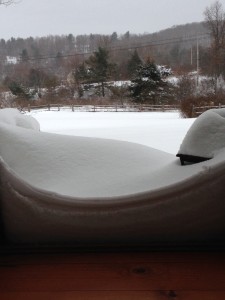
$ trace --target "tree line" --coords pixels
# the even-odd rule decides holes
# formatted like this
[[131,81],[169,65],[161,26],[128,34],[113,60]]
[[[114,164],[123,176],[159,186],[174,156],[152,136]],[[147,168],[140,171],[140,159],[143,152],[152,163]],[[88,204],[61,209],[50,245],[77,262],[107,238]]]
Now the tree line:
[[[57,101],[61,99],[84,99],[96,97],[107,99],[111,97],[120,101],[130,100],[138,102],[159,103],[166,103],[186,99],[188,95],[196,99],[200,92],[200,88],[193,83],[193,78],[187,77],[188,72],[195,71],[198,65],[199,73],[209,76],[210,82],[205,83],[212,94],[217,94],[222,91],[219,86],[219,79],[225,77],[225,23],[224,10],[220,2],[216,1],[211,6],[206,8],[204,13],[205,21],[201,23],[196,23],[179,26],[151,34],[135,35],[128,32],[119,36],[115,31],[110,35],[101,35],[95,34],[75,36],[71,34],[64,36],[51,36],[36,38],[31,37],[26,39],[18,38],[12,38],[7,41],[0,39],[0,82],[1,90],[9,90],[18,98],[30,100],[35,98],[41,101]],[[180,81],[176,85],[171,85],[166,79],[166,71],[171,69],[175,74],[180,76]],[[107,83],[111,81],[130,81],[129,86],[117,86]],[[160,70],[159,65],[168,66]],[[0,4],[5,3],[9,1],[1,1]]]

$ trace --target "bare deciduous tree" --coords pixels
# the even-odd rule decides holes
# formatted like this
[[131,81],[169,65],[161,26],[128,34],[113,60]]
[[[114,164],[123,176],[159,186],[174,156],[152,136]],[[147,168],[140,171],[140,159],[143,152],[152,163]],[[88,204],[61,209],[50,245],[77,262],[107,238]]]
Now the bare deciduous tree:
[[219,1],[215,1],[211,6],[206,8],[204,12],[206,24],[209,29],[214,42],[215,46],[220,48],[224,46],[225,40],[225,13],[222,5]]
[[[212,40],[211,47],[211,53],[212,63],[214,71],[213,71],[215,78],[216,82],[218,78],[223,72],[224,67],[223,63],[224,59],[225,36],[225,13],[222,5],[219,1],[215,1],[213,4],[205,9],[204,13],[206,25],[210,31],[211,36]],[[216,85],[215,87],[215,92],[216,90]]]

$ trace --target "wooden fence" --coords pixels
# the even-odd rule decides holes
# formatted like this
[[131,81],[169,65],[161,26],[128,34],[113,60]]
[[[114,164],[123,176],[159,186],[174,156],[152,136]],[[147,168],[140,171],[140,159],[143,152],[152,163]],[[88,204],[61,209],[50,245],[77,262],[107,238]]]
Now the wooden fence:
[[74,112],[158,112],[171,111],[178,110],[180,106],[176,105],[70,105],[64,106],[66,105],[56,104],[48,104],[50,105],[45,105],[33,106],[29,105],[26,107],[20,108],[20,110],[25,112],[29,112],[33,110],[44,110],[51,111],[70,110]]
[[200,115],[204,112],[210,109],[214,109],[225,108],[225,105],[219,105],[215,106],[209,105],[211,106],[193,106],[192,111],[192,117],[196,117]]

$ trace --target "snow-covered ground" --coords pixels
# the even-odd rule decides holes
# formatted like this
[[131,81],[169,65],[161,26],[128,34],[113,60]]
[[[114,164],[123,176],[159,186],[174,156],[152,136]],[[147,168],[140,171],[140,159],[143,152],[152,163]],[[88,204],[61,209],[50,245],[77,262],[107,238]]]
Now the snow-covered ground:
[[[225,110],[207,112],[199,117],[193,125],[194,119],[181,119],[178,112],[164,113],[87,113],[39,111],[32,112],[30,116],[25,116],[12,109],[0,110],[0,134],[1,140],[0,153],[3,160],[19,178],[42,190],[73,197],[91,198],[96,197],[116,197],[163,189],[170,186],[172,190],[179,184],[203,173],[212,165],[217,164],[217,160],[223,159],[223,151],[218,151],[225,148],[223,136],[225,124]],[[175,155],[182,149],[181,154],[203,156],[202,153],[209,153],[209,158],[215,158],[207,162],[181,167]],[[186,133],[190,126],[193,133],[189,137]]]
[[[190,175],[188,167],[180,174],[178,165],[179,161],[175,156],[185,135],[193,120],[181,119],[178,112],[164,113],[120,113],[116,112],[94,113],[41,111],[31,112],[29,116],[25,116],[12,109],[0,111],[1,126],[0,131],[1,139],[0,152],[5,162],[9,164],[18,176],[32,185],[42,189],[70,196],[91,197],[115,196],[139,193],[151,189],[157,189],[164,185],[170,185]],[[167,166],[173,161],[172,169],[167,170]],[[194,166],[190,173],[196,172]],[[166,178],[162,178],[165,174]]]
[[29,114],[37,119],[41,127],[41,131],[69,135],[105,138],[133,142],[141,144],[170,153],[175,154],[178,152],[181,143],[187,131],[194,121],[194,119],[185,119],[181,118],[179,112],[145,112],[141,113],[117,112],[107,112],[92,113],[88,112],[48,111],[34,111]]
[[[224,194],[225,172],[225,141],[224,137],[225,119],[225,109],[203,113],[188,131],[181,148],[183,152],[197,151],[197,155],[201,155],[202,150],[209,152],[211,159],[197,164],[187,164],[183,166],[175,156],[188,129],[194,120],[181,119],[178,113],[105,113],[45,112],[31,112],[37,120],[29,116],[25,116],[12,109],[2,109],[0,113],[0,159],[1,207],[6,236],[12,241],[43,243],[56,242],[66,242],[95,244],[114,243],[136,244],[152,242],[201,242],[224,238],[225,222],[224,214],[225,210]],[[37,119],[42,127],[40,133]],[[63,135],[48,133],[50,132],[60,133]],[[127,142],[117,140],[129,140]]]

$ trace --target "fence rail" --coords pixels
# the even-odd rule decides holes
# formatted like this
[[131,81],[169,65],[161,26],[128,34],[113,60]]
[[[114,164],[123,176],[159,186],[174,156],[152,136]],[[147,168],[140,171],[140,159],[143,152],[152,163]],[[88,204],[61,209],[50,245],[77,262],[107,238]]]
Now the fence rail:
[[210,109],[214,109],[225,108],[225,105],[213,105],[208,106],[193,106],[192,110],[192,114],[195,118],[196,117],[200,115],[204,112]]
[[70,110],[74,112],[149,112],[158,111],[162,112],[167,111],[171,111],[178,110],[180,106],[176,105],[70,105],[52,104],[48,104],[50,105],[45,105],[33,106],[29,105],[26,107],[20,108],[20,110],[25,112],[29,112],[33,110],[44,110],[51,111]]

